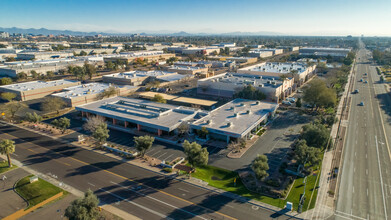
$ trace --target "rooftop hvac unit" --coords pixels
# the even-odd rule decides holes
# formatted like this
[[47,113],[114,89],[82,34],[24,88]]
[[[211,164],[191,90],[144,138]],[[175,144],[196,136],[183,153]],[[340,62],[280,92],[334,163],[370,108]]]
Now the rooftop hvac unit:
[[251,114],[251,110],[246,110],[246,114]]
[[206,124],[210,125],[208,124],[211,124],[212,121],[211,120],[207,120],[206,123]]
[[231,127],[232,126],[232,122],[228,122],[227,125],[227,127]]

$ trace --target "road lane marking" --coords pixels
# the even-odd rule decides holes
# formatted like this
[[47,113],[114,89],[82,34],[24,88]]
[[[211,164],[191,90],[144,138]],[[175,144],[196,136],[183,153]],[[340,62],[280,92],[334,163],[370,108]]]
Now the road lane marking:
[[95,187],[95,185],[89,182],[87,182],[88,184]]
[[37,152],[29,148],[24,148],[31,152],[36,153],[37,153]]
[[188,193],[189,193],[189,191],[181,188],[179,188],[177,189]]
[[[365,220],[367,219],[357,216],[351,214],[353,213],[348,214],[350,213],[346,213],[341,211],[336,210],[336,213],[338,214],[334,214],[340,217],[342,217],[348,219],[356,218],[358,219]],[[347,216],[342,216],[345,215]],[[348,216],[350,217],[345,217]]]
[[366,169],[366,175],[368,175],[368,169]]
[[376,149],[377,153],[378,163],[380,175],[381,186],[382,192],[383,202],[385,215],[385,219],[387,220],[387,210],[385,200],[384,191],[382,175],[380,161],[378,146],[377,136],[375,134]]
[[146,207],[134,202],[120,196],[114,193],[112,193],[104,189],[98,189],[101,190],[114,196],[120,199],[136,206],[147,211],[160,217],[165,219],[168,217],[165,215],[160,213]]
[[[137,181],[123,176],[107,170],[97,167],[96,166],[80,160],[69,156],[67,157],[69,158],[80,163],[94,167],[105,172],[126,180],[142,185],[147,186],[145,187],[150,188],[176,199],[180,200],[189,204],[205,209],[229,219],[236,220],[238,219],[222,213],[218,211],[213,210],[197,204],[187,200],[174,195],[155,188],[151,187],[148,186],[138,182]],[[48,149],[29,141],[25,141],[26,143],[30,143],[38,147],[48,150]],[[2,133],[18,139],[21,139],[17,137],[6,133]],[[55,152],[57,154],[62,155],[61,153]],[[23,148],[26,149],[30,149],[28,148]]]
[[134,190],[130,188],[114,182],[112,181],[110,181],[110,183],[115,184],[129,191],[135,192],[135,193],[143,196],[153,200],[159,202],[175,209],[180,210],[195,217],[201,218],[202,219],[207,220],[207,219],[197,214],[187,211],[183,209],[170,204],[153,197],[140,192],[136,190]]
[[354,185],[353,187],[353,190],[352,190],[354,194]]
[[367,189],[367,198],[368,196],[368,187]]

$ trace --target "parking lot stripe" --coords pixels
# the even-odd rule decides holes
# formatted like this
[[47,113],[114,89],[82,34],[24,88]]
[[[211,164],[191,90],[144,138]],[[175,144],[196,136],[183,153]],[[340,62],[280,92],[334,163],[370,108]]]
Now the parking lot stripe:
[[172,154],[170,155],[163,160],[167,161],[168,159],[169,158],[174,155]]
[[157,157],[158,159],[168,153],[166,152]]
[[152,157],[158,153],[161,152],[160,150],[151,155],[148,155]]

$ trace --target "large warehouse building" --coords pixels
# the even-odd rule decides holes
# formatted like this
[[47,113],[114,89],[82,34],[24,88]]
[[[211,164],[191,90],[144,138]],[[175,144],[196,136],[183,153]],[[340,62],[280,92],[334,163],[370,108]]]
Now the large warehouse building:
[[11,92],[17,94],[16,99],[19,100],[24,101],[41,98],[51,94],[62,90],[68,87],[79,85],[80,83],[79,81],[67,80],[57,80],[55,81],[34,81],[0,86],[0,92]]
[[193,132],[197,133],[196,131],[201,129],[204,127],[209,131],[207,139],[212,138],[225,141],[228,143],[231,141],[235,141],[239,138],[250,139],[253,133],[255,133],[269,118],[274,116],[275,112],[278,107],[278,104],[274,103],[265,102],[242,99],[236,99],[220,107],[213,110],[203,117],[191,123],[191,128]]
[[96,101],[105,97],[99,97],[103,92],[111,87],[115,87],[117,94],[114,96],[128,95],[129,93],[137,90],[137,87],[131,86],[115,86],[110,84],[102,83],[87,83],[89,84],[84,84],[76,86],[65,88],[63,92],[52,94],[52,96],[62,98],[67,104],[67,106],[72,107]]
[[302,56],[308,56],[325,57],[329,56],[334,57],[346,57],[351,50],[352,49],[342,48],[336,48],[316,47],[305,47],[299,49],[299,55]]
[[292,63],[281,63],[268,62],[254,65],[239,69],[237,72],[242,73],[256,75],[269,76],[280,77],[284,75],[290,76],[291,75],[293,76],[296,86],[300,86],[309,79],[310,76],[315,73],[316,65],[313,65],[308,67],[307,64],[294,62]]
[[128,85],[137,86],[142,85],[150,81],[155,80],[159,81],[161,86],[163,86],[172,83],[178,82],[184,79],[189,78],[194,76],[190,75],[185,75],[179,74],[175,72],[170,72],[154,70],[152,71],[132,71],[105,75],[102,77],[104,82],[108,83],[112,83],[120,85]]
[[243,99],[236,99],[210,112],[197,110],[190,108],[159,103],[145,100],[121,97],[115,97],[76,107],[77,110],[81,111],[83,117],[86,118],[97,115],[104,117],[109,127],[128,132],[143,132],[159,136],[167,136],[164,138],[170,138],[176,134],[178,126],[183,122],[189,122],[192,133],[205,127],[209,132],[207,139],[213,138],[228,142],[237,140],[239,138],[249,139],[254,132],[274,114],[279,104],[273,103],[247,100]]
[[294,78],[288,78],[282,82],[279,77],[273,76],[266,76],[246,74],[236,73],[226,73],[207,78],[198,80],[197,85],[197,93],[202,95],[206,95],[224,97],[233,97],[234,93],[240,90],[246,86],[251,85],[258,90],[265,94],[268,100],[274,101],[274,102],[280,99],[284,99],[292,93],[294,82]]

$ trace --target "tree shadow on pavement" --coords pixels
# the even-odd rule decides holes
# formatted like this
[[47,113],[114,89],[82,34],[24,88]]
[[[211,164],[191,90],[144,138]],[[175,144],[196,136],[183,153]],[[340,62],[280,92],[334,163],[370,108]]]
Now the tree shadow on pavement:
[[389,122],[387,123],[391,124],[391,94],[385,93],[381,94],[379,94],[376,96],[380,103],[379,103],[381,108],[389,117],[386,122]]

